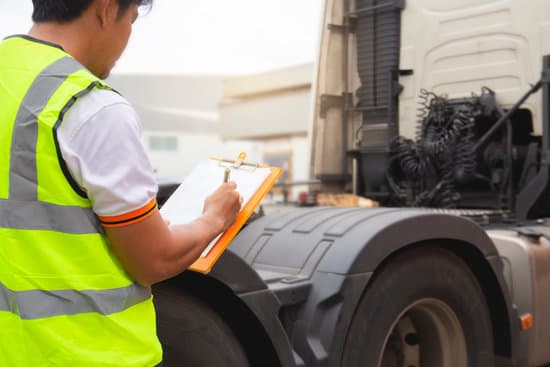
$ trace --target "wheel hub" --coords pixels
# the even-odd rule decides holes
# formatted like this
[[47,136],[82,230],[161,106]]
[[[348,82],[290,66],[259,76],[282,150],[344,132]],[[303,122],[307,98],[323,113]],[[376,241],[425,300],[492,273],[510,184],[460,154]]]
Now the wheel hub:
[[467,367],[467,349],[463,329],[456,315],[448,305],[438,299],[423,299],[415,302],[405,308],[401,314],[397,317],[387,335],[379,362],[379,367]]

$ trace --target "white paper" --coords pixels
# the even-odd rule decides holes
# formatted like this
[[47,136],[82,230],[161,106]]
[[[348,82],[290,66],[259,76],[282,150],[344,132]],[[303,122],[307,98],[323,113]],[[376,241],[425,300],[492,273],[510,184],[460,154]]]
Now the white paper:
[[[215,191],[223,182],[224,172],[227,165],[221,165],[219,161],[213,160],[198,163],[191,172],[165,203],[160,210],[162,217],[170,221],[171,225],[185,224],[190,223],[201,216],[205,199]],[[252,196],[261,186],[270,173],[270,168],[257,168],[245,166],[238,168],[231,168],[229,180],[237,183],[237,191],[243,196],[243,208],[248,202]],[[202,253],[200,257],[205,257],[221,235],[213,240]]]

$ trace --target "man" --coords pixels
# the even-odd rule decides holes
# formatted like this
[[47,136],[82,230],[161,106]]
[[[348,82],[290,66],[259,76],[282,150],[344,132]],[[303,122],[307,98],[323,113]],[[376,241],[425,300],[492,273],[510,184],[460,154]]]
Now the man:
[[34,0],[33,26],[28,35],[8,37],[0,43],[0,366],[154,366],[161,362],[161,348],[155,333],[155,317],[149,285],[181,273],[198,257],[206,245],[233,222],[241,204],[235,183],[225,183],[205,201],[203,217],[188,225],[168,227],[159,214],[155,200],[157,185],[139,139],[139,120],[130,105],[103,82],[125,48],[140,6],[150,6],[151,0]]

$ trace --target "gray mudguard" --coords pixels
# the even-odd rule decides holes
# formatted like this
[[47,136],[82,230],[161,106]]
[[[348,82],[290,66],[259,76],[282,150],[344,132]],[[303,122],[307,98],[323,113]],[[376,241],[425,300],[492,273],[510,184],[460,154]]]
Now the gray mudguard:
[[230,250],[226,250],[212,269],[208,276],[213,278],[229,287],[247,306],[253,313],[264,329],[275,351],[282,367],[291,367],[295,366],[295,359],[291,345],[287,335],[278,317],[278,313],[280,308],[280,303],[274,294],[267,286],[256,271],[240,257]]
[[[239,233],[230,246],[231,258],[235,254],[251,267],[276,298],[280,309],[278,313],[271,305],[263,311],[257,306],[265,301],[254,301],[251,292],[246,302],[254,306],[254,312],[259,313],[260,318],[269,318],[275,312],[281,320],[294,351],[295,364],[309,366],[339,366],[348,328],[357,305],[370,278],[380,264],[393,253],[405,247],[427,241],[452,242],[454,247],[466,243],[473,245],[489,263],[503,291],[511,323],[514,313],[502,277],[502,265],[495,246],[482,228],[470,220],[457,216],[416,209],[376,208],[372,209],[321,207],[293,210],[263,217],[251,223]],[[221,261],[219,271],[227,274],[219,277],[223,282],[235,268],[223,265],[224,254]],[[259,286],[259,278],[242,276],[240,281],[252,282]]]

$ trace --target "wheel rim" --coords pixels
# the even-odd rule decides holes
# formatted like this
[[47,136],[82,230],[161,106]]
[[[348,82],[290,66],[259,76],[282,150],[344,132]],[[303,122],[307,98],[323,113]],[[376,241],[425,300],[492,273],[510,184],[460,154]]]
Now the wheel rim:
[[380,367],[467,367],[467,349],[463,329],[454,311],[445,303],[436,299],[423,299],[415,302],[404,309],[394,322],[386,336],[378,365]]

